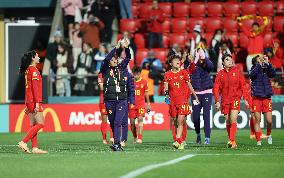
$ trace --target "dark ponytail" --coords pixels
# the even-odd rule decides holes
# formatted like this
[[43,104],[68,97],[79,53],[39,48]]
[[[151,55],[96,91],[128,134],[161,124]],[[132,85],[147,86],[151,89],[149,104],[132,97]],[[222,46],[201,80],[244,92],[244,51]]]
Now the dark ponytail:
[[21,59],[21,62],[19,70],[20,70],[20,74],[24,74],[26,70],[29,66],[31,64],[33,57],[34,59],[36,55],[36,51],[32,50],[33,51],[30,51],[24,54]]

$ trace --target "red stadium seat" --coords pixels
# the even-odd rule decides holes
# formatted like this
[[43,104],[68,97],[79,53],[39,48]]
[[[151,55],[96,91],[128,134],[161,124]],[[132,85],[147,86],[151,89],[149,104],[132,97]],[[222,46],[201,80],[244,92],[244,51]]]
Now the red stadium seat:
[[120,32],[127,31],[132,33],[136,32],[137,29],[136,20],[132,19],[121,19],[120,22]]
[[178,34],[174,33],[170,35],[170,46],[171,46],[176,43],[176,44],[180,44],[179,45],[182,49],[185,45],[185,34]]
[[264,2],[260,2],[258,3],[258,7],[259,15],[262,16],[273,16],[274,14],[274,2],[268,2],[262,1]]
[[185,18],[173,18],[172,21],[172,32],[175,33],[183,33],[187,32],[187,19]]
[[249,39],[244,33],[240,33],[240,37],[239,42],[240,47],[247,48]]
[[134,18],[137,18],[138,16],[139,10],[139,6],[137,4],[133,4],[132,7],[132,14]]
[[237,32],[238,30],[238,25],[237,21],[231,18],[227,17],[228,18],[223,18],[223,24],[224,30],[226,30],[228,32]]
[[284,30],[284,16],[277,16],[275,17],[274,18],[274,30],[277,32],[284,32],[283,28]]
[[223,7],[222,3],[218,2],[209,2],[208,5],[207,10],[208,16],[213,17],[211,16],[215,17],[218,17],[223,16]]
[[194,17],[204,17],[206,14],[206,6],[204,5],[207,5],[203,2],[193,2],[190,4],[191,12],[191,16]]
[[284,1],[277,1],[276,3],[275,1],[276,11],[276,15],[284,14]]
[[169,44],[169,38],[168,34],[163,34],[163,46],[164,48],[168,48]]
[[150,3],[151,2],[152,4],[153,0],[141,0],[141,1]]
[[240,14],[240,6],[238,2],[226,2],[223,7],[224,9],[224,16],[231,17],[235,16],[239,16]]
[[212,17],[213,18],[206,18],[206,21],[205,26],[206,32],[213,32],[217,29],[221,29],[222,27],[222,23],[221,19]]
[[252,24],[256,21],[253,19],[246,19],[248,20],[243,20],[242,23],[247,29],[251,29],[252,28]]
[[238,33],[236,32],[229,32],[225,34],[226,38],[231,40],[233,44],[234,47],[238,47],[239,44],[238,39]]
[[180,2],[176,2],[178,3],[174,3],[173,6],[173,16],[176,17],[187,17],[189,16],[190,8],[188,3]]
[[162,24],[162,32],[165,33],[170,33],[170,28],[171,24],[170,19],[166,19]]
[[255,2],[242,2],[241,5],[241,9],[242,15],[256,15],[257,13],[257,3]]
[[161,60],[161,62],[165,64],[167,59],[167,52],[165,48],[155,48],[153,49],[152,49],[156,57]]
[[190,42],[193,37],[194,39],[194,37],[193,33],[187,33],[186,38],[186,42]]
[[149,12],[151,11],[152,7],[152,3],[140,3],[139,13],[139,17],[142,18],[148,18],[149,16]]
[[268,47],[273,45],[273,41],[272,43],[273,37],[273,33],[265,33],[264,38],[264,47]]
[[211,44],[212,39],[214,35],[214,33],[212,32],[208,33],[205,33],[204,35],[205,41],[206,39],[207,48],[209,48]]
[[202,17],[197,17],[193,18],[189,18],[188,23],[189,29],[188,29],[191,33],[193,30],[195,25],[199,24],[201,27],[201,31],[203,31],[204,27],[204,23],[205,19]]
[[136,33],[134,36],[134,42],[136,46],[138,49],[145,48],[146,41],[144,35],[139,33]]
[[144,58],[146,58],[148,55],[148,49],[138,49],[136,52],[135,62],[137,66],[141,66],[141,64]]
[[159,3],[158,6],[162,9],[166,16],[167,17],[171,17],[172,15],[172,3]]

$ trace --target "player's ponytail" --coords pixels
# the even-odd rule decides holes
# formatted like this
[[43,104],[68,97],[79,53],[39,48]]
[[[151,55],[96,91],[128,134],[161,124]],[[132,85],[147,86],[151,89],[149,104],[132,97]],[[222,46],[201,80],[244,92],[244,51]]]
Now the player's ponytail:
[[29,66],[31,64],[32,60],[36,55],[36,51],[32,50],[34,51],[30,51],[24,54],[21,59],[21,62],[19,70],[20,70],[20,74],[24,74],[26,70]]

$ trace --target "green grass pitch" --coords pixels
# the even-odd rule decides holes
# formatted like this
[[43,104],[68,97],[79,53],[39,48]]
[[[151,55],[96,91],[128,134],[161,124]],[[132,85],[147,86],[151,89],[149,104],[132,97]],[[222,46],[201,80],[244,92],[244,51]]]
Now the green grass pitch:
[[196,155],[193,157],[174,164],[151,170],[138,176],[143,178],[156,177],[182,178],[189,177],[196,178],[203,177],[214,178],[212,177],[225,178],[245,177],[252,178],[277,178],[284,177],[284,130],[273,130],[273,145],[268,145],[266,140],[262,141],[263,145],[257,148],[255,140],[249,140],[249,130],[238,130],[237,137],[238,148],[235,150],[225,148],[227,139],[225,130],[213,130],[212,135],[211,144],[207,146],[194,144],[195,138],[194,132],[190,129],[187,140],[189,143],[185,150],[181,151],[174,150],[171,146],[172,143],[170,131],[145,131],[143,136],[144,142],[142,145],[133,145],[131,135],[124,152],[114,152],[110,151],[109,147],[102,144],[100,132],[66,133],[39,133],[39,143],[42,148],[48,150],[50,154],[44,155],[23,154],[15,145],[25,134],[0,134],[0,178],[11,178],[15,177],[24,178],[30,178],[34,177],[45,178],[69,178],[82,177],[86,178],[91,177],[119,177],[133,171],[148,165],[162,163],[190,154]]

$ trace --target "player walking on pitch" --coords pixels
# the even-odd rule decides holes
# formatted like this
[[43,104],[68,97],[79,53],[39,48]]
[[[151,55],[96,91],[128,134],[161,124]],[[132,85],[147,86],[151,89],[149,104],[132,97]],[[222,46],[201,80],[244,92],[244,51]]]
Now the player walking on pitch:
[[[129,115],[130,120],[132,135],[133,133],[134,142],[141,144],[142,142],[143,121],[143,120],[145,116],[145,110],[150,111],[150,101],[148,93],[148,86],[147,81],[141,78],[141,70],[143,70],[139,67],[135,67],[131,70],[134,76],[135,94],[135,107],[131,109],[130,108]],[[135,120],[137,119],[138,121],[138,130],[136,130]],[[146,106],[146,110],[145,107],[145,98],[147,103]]]
[[192,93],[196,100],[195,103],[199,104],[199,101],[196,95],[194,90],[191,85],[188,73],[186,70],[181,70],[181,57],[176,55],[173,55],[169,57],[169,62],[172,67],[171,71],[166,72],[164,78],[164,90],[167,102],[168,101],[170,100],[170,113],[171,117],[176,119],[178,127],[177,128],[177,132],[176,139],[173,145],[176,149],[184,149],[183,138],[182,140],[183,127],[185,123],[186,117],[188,115],[191,113],[189,104],[188,103],[188,88]]
[[18,143],[18,147],[22,149],[26,153],[31,153],[27,145],[27,141],[31,140],[32,144],[32,153],[37,154],[44,154],[48,152],[38,148],[38,143],[37,139],[38,131],[44,127],[44,122],[42,102],[42,79],[41,75],[36,66],[39,62],[39,58],[38,54],[34,51],[30,51],[25,53],[21,60],[20,73],[25,75],[25,103],[26,105],[25,112],[30,118],[31,127],[24,138]]
[[272,144],[272,138],[271,134],[272,126],[272,105],[271,96],[273,95],[272,86],[271,88],[270,78],[271,78],[275,77],[276,73],[275,69],[272,66],[270,62],[269,64],[268,58],[267,56],[257,55],[257,56],[253,58],[253,66],[250,72],[251,85],[252,103],[252,113],[253,111],[255,121],[254,122],[255,134],[257,142],[257,145],[260,146],[261,144],[261,136],[260,129],[261,113],[263,113],[266,119],[267,125],[267,134],[268,144]]

